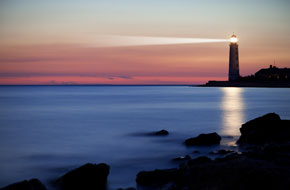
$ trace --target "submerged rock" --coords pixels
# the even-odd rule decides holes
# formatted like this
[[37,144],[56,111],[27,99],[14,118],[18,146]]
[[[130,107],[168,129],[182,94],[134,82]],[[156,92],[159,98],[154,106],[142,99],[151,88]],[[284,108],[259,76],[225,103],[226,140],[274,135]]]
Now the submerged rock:
[[205,156],[200,156],[200,157],[190,160],[185,164],[192,165],[194,165],[208,163],[212,162],[213,161],[209,158]]
[[290,140],[290,120],[281,120],[279,115],[275,113],[269,113],[265,115],[252,120],[242,125],[240,129],[241,135],[238,141],[236,142],[239,144],[257,144],[274,143],[278,143],[289,142]]
[[155,132],[154,134],[158,136],[164,136],[169,134],[170,133],[166,130],[162,129],[162,130]]
[[224,155],[229,154],[235,152],[232,150],[227,150],[221,149],[221,150],[210,152],[210,154],[220,155]]
[[210,133],[208,134],[200,134],[199,136],[185,140],[185,144],[188,146],[195,146],[206,145],[210,145],[219,144],[221,140],[221,137],[216,133]]
[[0,189],[2,190],[46,190],[46,187],[37,179],[32,179],[30,180],[26,180],[9,185],[3,188]]
[[110,167],[106,164],[103,163],[99,164],[91,164],[89,163],[69,172],[60,178],[59,180],[61,188],[65,190],[80,189],[93,190],[98,189],[102,190],[106,189],[107,177],[109,174]]

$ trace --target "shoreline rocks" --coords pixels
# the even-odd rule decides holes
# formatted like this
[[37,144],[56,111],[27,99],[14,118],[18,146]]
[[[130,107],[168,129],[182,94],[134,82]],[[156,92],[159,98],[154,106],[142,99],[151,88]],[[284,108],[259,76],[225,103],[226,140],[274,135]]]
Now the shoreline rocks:
[[3,188],[0,188],[2,190],[47,190],[45,186],[37,179],[33,179],[29,180],[25,180],[20,182],[17,182],[13,184],[11,184]]
[[290,120],[281,120],[279,115],[275,113],[269,113],[265,115],[249,121],[242,125],[240,129],[241,135],[237,142],[237,143],[241,145],[244,144],[254,144],[277,143],[281,143],[290,141]]
[[109,174],[110,166],[104,163],[98,164],[93,164],[89,163],[82,166],[67,173],[58,180],[58,182],[60,186],[63,190],[82,189],[91,190],[96,189],[105,190],[106,188],[107,181],[107,177]]
[[[250,121],[242,125],[241,130],[241,136],[237,143],[240,145],[249,145],[247,151],[237,153],[231,150],[222,150],[211,152],[214,154],[226,155],[223,157],[219,157],[213,160],[205,156],[199,157],[195,159],[191,159],[181,164],[178,168],[141,172],[137,174],[136,183],[144,186],[153,187],[152,189],[158,189],[162,188],[175,190],[184,189],[205,190],[203,189],[214,190],[220,190],[235,189],[244,190],[253,189],[276,190],[283,190],[290,186],[290,121],[280,119],[279,115],[274,113],[270,113]],[[216,132],[209,134],[202,134],[197,137],[188,139],[184,142],[188,146],[219,144],[221,138]]]
[[188,146],[196,146],[211,145],[220,144],[221,138],[215,131],[214,133],[204,134],[200,134],[199,136],[185,140],[185,144]]

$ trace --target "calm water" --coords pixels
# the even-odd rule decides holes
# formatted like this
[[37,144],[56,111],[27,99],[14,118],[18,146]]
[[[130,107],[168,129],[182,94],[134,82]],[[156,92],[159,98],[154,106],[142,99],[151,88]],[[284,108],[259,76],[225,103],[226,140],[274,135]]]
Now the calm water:
[[[88,162],[96,163],[105,162],[111,166],[111,172],[109,176],[109,189],[115,189],[121,187],[135,186],[135,177],[137,172],[145,169],[164,168],[175,167],[178,163],[171,162],[172,158],[188,154],[194,157],[192,151],[198,149],[205,155],[212,149],[217,149],[232,143],[239,134],[239,127],[244,122],[269,112],[275,112],[285,119],[290,119],[290,89],[246,88],[207,88],[180,86],[0,86],[0,187],[21,180],[36,177],[45,183],[51,190],[50,181],[62,175],[69,170]],[[199,148],[186,148],[182,143],[186,138],[215,131],[225,137],[221,147]],[[146,133],[166,128],[171,134],[166,137],[159,137],[147,136]]]

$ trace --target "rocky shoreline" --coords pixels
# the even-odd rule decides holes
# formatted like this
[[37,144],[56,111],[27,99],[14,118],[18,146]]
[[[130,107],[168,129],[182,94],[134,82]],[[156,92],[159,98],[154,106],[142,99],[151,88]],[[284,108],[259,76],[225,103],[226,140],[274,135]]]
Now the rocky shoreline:
[[[167,169],[158,169],[151,171],[140,171],[136,176],[137,187],[127,188],[128,190],[139,189],[152,189],[185,190],[189,189],[200,190],[218,190],[237,189],[241,190],[252,189],[288,189],[290,186],[290,120],[281,120],[278,114],[270,113],[250,121],[242,125],[240,129],[241,135],[237,142],[238,146],[246,151],[236,152],[232,150],[219,150],[209,153],[218,156],[214,159],[204,156],[193,159],[188,155],[172,159],[175,161],[180,161],[179,167]],[[110,166],[104,163],[98,164],[91,164],[89,163],[67,173],[55,181],[56,187],[61,190],[84,189],[86,190],[95,189],[105,190],[108,176],[110,171]],[[216,133],[211,133],[207,134],[202,134],[196,137],[185,140],[184,143],[187,146],[209,146],[221,143],[221,137]],[[2,190],[46,190],[46,188],[37,178],[15,183],[2,188]],[[161,136],[170,134],[165,130],[155,132],[151,135]],[[200,152],[196,151],[193,153],[197,154]]]

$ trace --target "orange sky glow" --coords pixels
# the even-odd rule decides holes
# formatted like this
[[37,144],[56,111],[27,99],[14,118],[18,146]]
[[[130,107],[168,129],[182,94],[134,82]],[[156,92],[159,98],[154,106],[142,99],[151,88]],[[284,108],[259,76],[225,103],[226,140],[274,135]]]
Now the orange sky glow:
[[[279,67],[290,67],[290,25],[290,14],[286,11],[290,4],[284,1],[276,3],[272,16],[268,14],[271,4],[264,3],[263,7],[258,7],[258,1],[246,1],[242,3],[228,3],[221,1],[224,7],[216,3],[197,1],[195,5],[187,1],[176,3],[171,2],[167,7],[153,1],[138,3],[126,0],[118,8],[110,6],[111,1],[101,3],[86,1],[82,4],[76,1],[67,7],[64,0],[60,5],[55,1],[43,3],[37,1],[29,0],[25,5],[15,0],[0,2],[0,24],[1,28],[0,35],[0,84],[43,84],[47,85],[64,84],[201,84],[211,80],[227,80],[229,46],[228,42],[197,44],[178,44],[122,47],[97,47],[91,46],[97,36],[103,34],[111,34],[140,36],[205,38],[228,39],[234,30],[239,39],[240,67],[240,72],[242,76],[253,74],[261,68],[265,68],[274,63]],[[213,4],[209,11],[204,8],[208,3]],[[236,14],[233,16],[231,7],[236,7]],[[246,9],[248,14],[242,15]],[[231,10],[227,13],[223,10]]]

